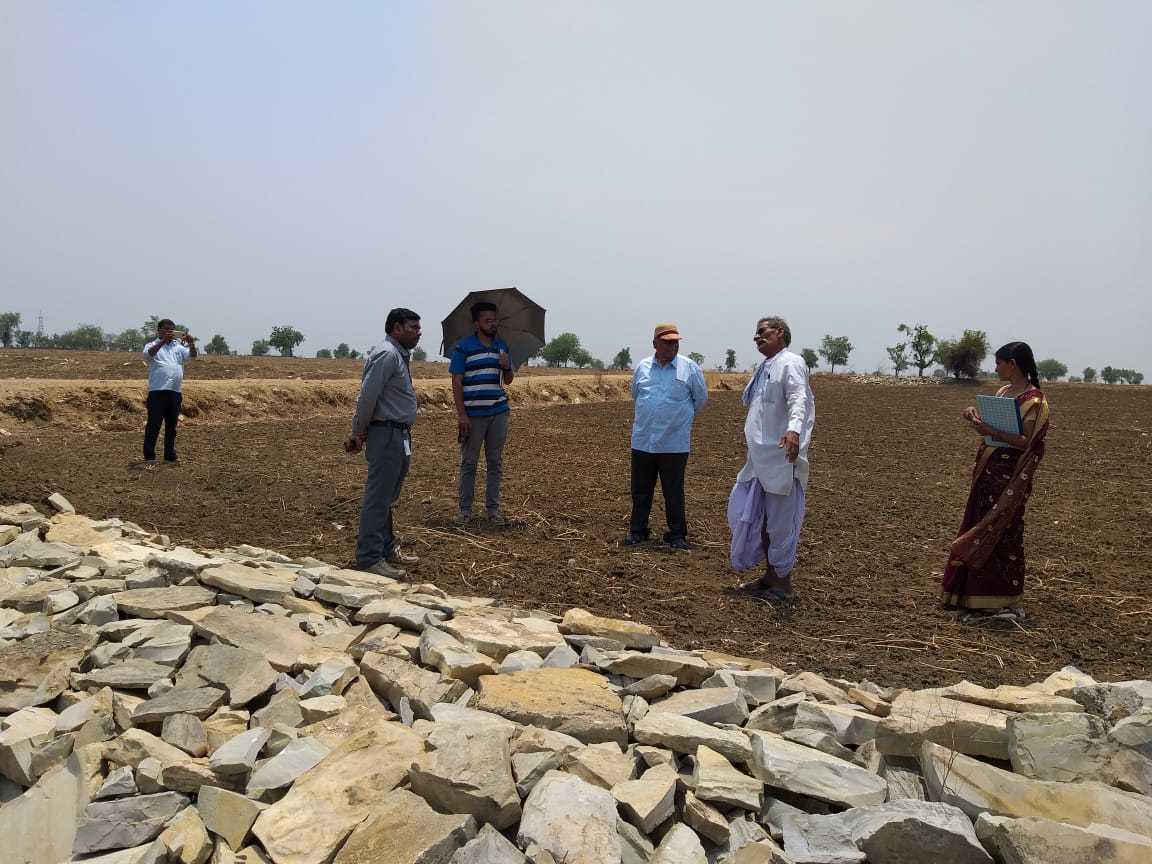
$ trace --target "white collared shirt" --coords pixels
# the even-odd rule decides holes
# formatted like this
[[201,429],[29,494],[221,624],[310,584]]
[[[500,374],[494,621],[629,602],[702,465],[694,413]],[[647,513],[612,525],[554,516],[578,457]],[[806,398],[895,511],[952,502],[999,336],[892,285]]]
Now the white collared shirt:
[[[806,489],[809,475],[808,451],[815,417],[814,400],[807,367],[802,357],[786,349],[762,361],[744,393],[744,401],[748,408],[745,426],[747,458],[737,478],[738,482],[757,478],[768,494],[791,495],[794,478]],[[800,450],[796,462],[789,463],[784,449],[778,445],[785,432],[796,432],[800,438]]]

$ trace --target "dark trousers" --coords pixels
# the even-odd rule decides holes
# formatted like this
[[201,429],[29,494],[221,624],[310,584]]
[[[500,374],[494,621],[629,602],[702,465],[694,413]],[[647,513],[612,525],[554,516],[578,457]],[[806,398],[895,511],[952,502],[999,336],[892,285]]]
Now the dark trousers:
[[689,453],[650,453],[633,449],[631,453],[631,483],[632,509],[629,532],[647,538],[649,531],[649,518],[657,479],[659,479],[664,499],[668,530],[663,537],[665,541],[687,538],[687,525],[685,509],[685,474]]
[[406,450],[406,442],[410,441],[407,431],[393,427],[373,424],[369,428],[364,453],[369,466],[363,495],[356,553],[357,567],[366,568],[392,555],[396,545],[393,524],[393,507],[399,498],[402,486],[410,466],[410,455]]
[[147,418],[144,442],[144,459],[150,461],[156,459],[156,444],[161,425],[164,425],[164,459],[168,461],[176,461],[175,442],[177,425],[182,402],[182,394],[176,391],[166,390],[153,390],[148,392],[147,403]]

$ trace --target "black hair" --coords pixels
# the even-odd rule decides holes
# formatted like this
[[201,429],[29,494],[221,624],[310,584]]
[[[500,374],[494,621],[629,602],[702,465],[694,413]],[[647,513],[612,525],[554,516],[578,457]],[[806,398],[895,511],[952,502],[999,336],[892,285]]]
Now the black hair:
[[477,321],[480,315],[485,312],[489,312],[498,313],[498,308],[496,304],[489,301],[478,301],[470,307],[471,318],[473,322]]
[[1039,376],[1033,351],[1027,343],[1020,341],[1013,341],[1005,344],[995,352],[995,359],[1002,361],[1013,361],[1021,371],[1025,373],[1032,386],[1039,388]]
[[397,324],[401,325],[413,320],[420,321],[420,315],[410,309],[399,307],[391,310],[388,315],[386,321],[386,332],[390,335]]
[[175,322],[171,319],[166,318],[160,319],[157,323],[157,331],[166,327],[175,327]]

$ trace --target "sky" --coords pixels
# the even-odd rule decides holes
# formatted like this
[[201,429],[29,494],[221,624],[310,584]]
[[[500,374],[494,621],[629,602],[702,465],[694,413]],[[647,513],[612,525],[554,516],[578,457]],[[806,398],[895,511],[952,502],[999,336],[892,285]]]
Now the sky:
[[621,347],[645,357],[656,322],[673,321],[711,367],[732,347],[742,368],[756,359],[751,338],[756,317],[781,314],[791,325],[794,349],[817,347],[824,334],[848,336],[855,347],[848,365],[862,373],[883,365],[900,323],[924,323],[942,339],[984,329],[993,347],[1019,338],[1078,373],[1085,365],[1152,369],[1152,52],[1152,3],[1051,0],[660,2],[315,2],[0,0],[0,311],[19,311],[30,330],[41,313],[49,334],[91,322],[115,333],[155,315],[176,318],[204,340],[217,332],[242,351],[277,324],[293,324],[307,336],[299,355],[344,342],[361,349],[380,341],[388,309],[407,306],[423,315],[428,353],[439,352],[439,322],[469,290],[516,286],[548,309],[548,336],[574,331],[593,355],[609,361]]

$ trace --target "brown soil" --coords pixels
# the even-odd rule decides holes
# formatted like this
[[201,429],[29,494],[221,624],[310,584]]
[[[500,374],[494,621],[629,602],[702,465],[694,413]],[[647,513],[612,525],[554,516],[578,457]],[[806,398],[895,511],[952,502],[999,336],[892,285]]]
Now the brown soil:
[[[1028,515],[1028,624],[997,631],[961,625],[938,609],[937,591],[945,550],[960,520],[976,440],[957,419],[974,387],[887,387],[816,377],[817,423],[809,504],[796,580],[800,598],[790,616],[729,593],[740,577],[727,567],[726,498],[743,456],[743,411],[736,393],[719,393],[698,420],[688,482],[692,552],[620,548],[628,513],[628,441],[631,407],[625,400],[517,410],[506,462],[505,511],[523,523],[513,529],[461,532],[451,527],[457,455],[451,414],[431,411],[416,428],[413,469],[397,517],[408,546],[424,558],[414,572],[452,591],[489,595],[558,611],[573,605],[653,623],[676,645],[703,646],[770,659],[784,667],[894,684],[929,685],[969,678],[984,684],[1026,683],[1072,662],[1104,680],[1148,677],[1152,632],[1152,388],[1056,385],[1050,392],[1055,421]],[[190,544],[217,546],[245,542],[344,563],[352,556],[364,464],[339,449],[347,421],[343,406],[333,416],[238,423],[189,422],[180,429],[180,466],[138,471],[139,425],[129,431],[91,431],[58,422],[4,420],[0,444],[0,502],[41,500],[59,490],[92,517],[123,516]]]

